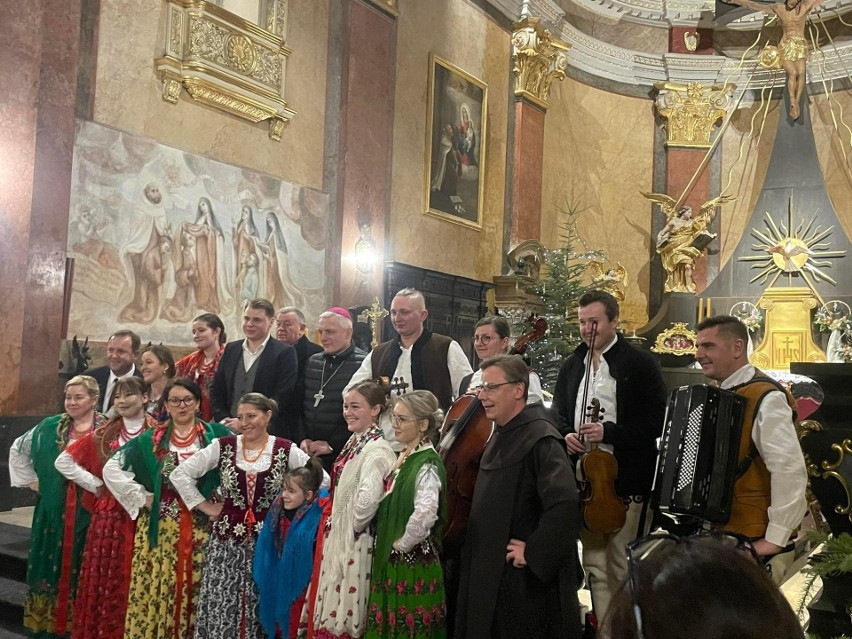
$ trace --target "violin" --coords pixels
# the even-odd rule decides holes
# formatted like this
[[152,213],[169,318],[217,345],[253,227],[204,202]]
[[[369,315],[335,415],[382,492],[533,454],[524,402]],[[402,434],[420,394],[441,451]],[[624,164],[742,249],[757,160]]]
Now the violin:
[[[449,556],[458,551],[463,542],[470,513],[479,464],[485,448],[493,433],[494,425],[492,420],[488,419],[477,395],[462,395],[452,405],[447,412],[441,431],[441,437],[436,449],[443,459],[446,471],[449,523],[443,538],[445,552]],[[528,320],[534,329],[519,337],[509,354],[522,355],[528,344],[544,336],[548,327],[545,319],[532,315]]]
[[[622,528],[626,520],[627,504],[615,493],[615,481],[618,475],[618,464],[613,454],[599,448],[598,443],[590,443],[590,450],[582,455],[579,462],[579,475],[578,486],[580,493],[580,506],[586,528],[592,532],[599,534],[613,534]],[[582,404],[586,406],[589,390],[589,383],[597,328],[595,323],[592,328]],[[597,398],[592,398],[587,406],[586,415],[587,423],[600,423],[603,411]]]

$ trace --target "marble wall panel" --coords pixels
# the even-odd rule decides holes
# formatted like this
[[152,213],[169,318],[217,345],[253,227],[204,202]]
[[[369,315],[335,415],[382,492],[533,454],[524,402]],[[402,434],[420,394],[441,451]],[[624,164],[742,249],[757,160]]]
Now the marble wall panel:
[[185,93],[177,105],[168,104],[161,99],[162,86],[154,68],[154,59],[163,52],[162,39],[165,4],[159,0],[117,0],[101,4],[98,65],[94,111],[95,121],[148,137],[193,153],[201,153],[225,162],[243,166],[314,188],[322,188],[328,21],[328,0],[289,0],[287,46],[294,50],[287,64],[285,99],[297,115],[284,131],[280,143],[269,140],[267,125],[254,125],[195,103]]
[[385,220],[391,185],[391,148],[393,128],[395,28],[393,19],[364,3],[352,2],[349,7],[348,50],[343,52],[344,68],[348,70],[342,101],[342,153],[338,155],[340,176],[338,198],[342,212],[339,280],[334,302],[345,307],[368,306],[376,296],[382,296],[383,260],[381,250],[385,243]]
[[[498,248],[502,244],[506,155],[506,134],[511,86],[510,35],[472,3],[449,0],[431,0],[427,2],[407,2],[398,18],[395,109],[393,143],[393,182],[391,196],[391,216],[386,259],[485,281],[502,271],[503,256]],[[485,143],[485,166],[480,168],[485,177],[482,230],[477,230],[461,226],[424,214],[424,202],[426,149],[427,85],[430,51],[488,84],[488,131]]]
[[26,290],[27,248],[29,240],[29,221],[32,199],[35,153],[37,102],[42,40],[31,35],[39,32],[43,10],[43,1],[37,0],[29,3],[0,3],[0,24],[6,25],[6,34],[0,41],[0,85],[15,89],[5,91],[0,99],[0,210],[0,283],[0,415],[17,411]]
[[576,249],[603,249],[612,263],[619,262],[627,269],[630,278],[621,312],[622,323],[629,328],[639,327],[647,321],[647,313],[651,240],[651,208],[639,191],[650,191],[652,184],[654,125],[653,104],[651,100],[633,98],[607,93],[572,80],[554,84],[545,123],[545,135],[541,237],[547,246],[560,245],[561,209],[572,206],[582,210],[577,219],[582,242]]
[[837,91],[832,93],[830,98],[823,94],[811,98],[810,109],[816,146],[828,194],[833,204],[843,230],[852,239],[852,182],[852,106],[852,91]]

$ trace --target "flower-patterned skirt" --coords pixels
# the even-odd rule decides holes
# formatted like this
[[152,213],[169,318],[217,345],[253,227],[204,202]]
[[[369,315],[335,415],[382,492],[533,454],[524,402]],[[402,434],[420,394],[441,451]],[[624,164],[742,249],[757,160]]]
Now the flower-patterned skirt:
[[[135,536],[128,604],[125,626],[125,639],[160,639],[166,637],[192,638],[194,634],[204,546],[208,536],[208,526],[200,514],[191,515],[192,526],[182,531],[180,522],[170,517],[160,518],[158,545],[152,549],[148,542],[149,511],[143,510],[138,519]],[[183,540],[191,546],[190,556],[184,572],[179,575],[179,545]]]
[[406,554],[394,550],[382,574],[372,574],[368,610],[366,639],[416,638],[429,638],[438,639],[446,637],[446,609],[443,574],[438,554],[428,539]]

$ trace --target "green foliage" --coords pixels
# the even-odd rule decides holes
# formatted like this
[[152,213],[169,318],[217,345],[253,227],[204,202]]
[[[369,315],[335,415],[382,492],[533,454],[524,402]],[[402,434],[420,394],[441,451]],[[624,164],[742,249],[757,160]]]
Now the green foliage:
[[816,545],[823,544],[821,552],[814,557],[808,571],[821,577],[839,573],[852,573],[852,535],[845,532],[835,536],[824,533],[813,532],[810,537]]
[[[529,345],[527,352],[531,368],[539,374],[545,394],[552,393],[562,363],[581,341],[577,316],[578,300],[591,286],[582,282],[589,260],[600,260],[604,257],[600,251],[576,250],[576,246],[582,243],[576,227],[577,216],[583,211],[579,205],[570,202],[559,208],[560,218],[559,231],[563,246],[556,249],[549,249],[545,252],[541,279],[531,290],[540,297],[544,306],[543,316],[549,326],[545,337]],[[529,331],[529,325],[512,327],[515,334],[521,334]]]

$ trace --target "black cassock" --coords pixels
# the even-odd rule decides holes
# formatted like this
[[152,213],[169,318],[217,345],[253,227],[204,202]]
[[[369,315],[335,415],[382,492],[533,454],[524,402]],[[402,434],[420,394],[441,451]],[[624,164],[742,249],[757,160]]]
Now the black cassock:
[[[497,427],[483,454],[478,475],[462,558],[461,578],[454,636],[458,639],[549,638],[569,639],[580,636],[579,606],[577,597],[578,573],[577,541],[582,522],[579,510],[576,485],[563,441],[545,409],[539,405],[528,406],[505,426]],[[507,546],[511,538],[525,541],[526,566],[518,569],[506,561]]]

